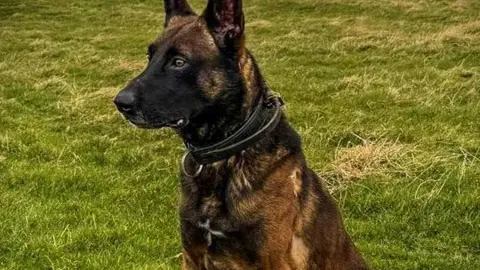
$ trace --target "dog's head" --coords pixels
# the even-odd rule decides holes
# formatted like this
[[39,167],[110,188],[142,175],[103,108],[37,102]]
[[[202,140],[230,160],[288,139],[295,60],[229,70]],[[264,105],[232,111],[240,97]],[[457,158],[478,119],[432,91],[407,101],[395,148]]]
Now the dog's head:
[[211,114],[221,112],[233,102],[241,103],[244,96],[245,81],[242,75],[242,61],[246,52],[244,45],[244,20],[241,0],[209,0],[207,6],[202,15],[197,16],[185,0],[165,0],[165,8],[166,16],[164,32],[148,48],[148,55],[149,61],[145,70],[128,84],[115,98],[114,102],[121,113],[133,124],[142,128],[159,128],[168,126],[180,129],[185,126],[197,116],[210,112],[209,117],[222,117]]

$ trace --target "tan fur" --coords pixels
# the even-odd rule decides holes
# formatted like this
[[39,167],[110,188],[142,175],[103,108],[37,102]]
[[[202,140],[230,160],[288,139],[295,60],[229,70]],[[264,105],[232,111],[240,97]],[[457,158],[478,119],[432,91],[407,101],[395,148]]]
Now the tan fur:
[[294,235],[292,238],[292,242],[291,247],[290,254],[293,261],[294,266],[295,267],[291,269],[306,269],[309,257],[309,250],[305,243],[305,242],[301,237]]
[[309,195],[308,195],[310,199],[306,201],[304,206],[303,207],[301,212],[297,217],[295,225],[295,233],[301,235],[304,229],[305,229],[305,225],[309,224],[309,223],[312,218],[315,211],[315,205],[317,202],[317,198],[315,194],[311,191],[309,191]]
[[297,197],[300,192],[301,192],[302,188],[302,184],[301,179],[302,175],[301,174],[301,170],[297,168],[295,168],[291,173],[289,176],[294,185],[294,192]]
[[248,53],[244,52],[241,57],[239,63],[239,68],[244,80],[248,91],[246,91],[244,99],[245,99],[243,106],[247,114],[251,114],[250,108],[254,101],[254,98],[257,94],[255,90],[255,86],[253,85],[255,81],[255,73],[253,69],[253,65],[252,60],[247,54]]

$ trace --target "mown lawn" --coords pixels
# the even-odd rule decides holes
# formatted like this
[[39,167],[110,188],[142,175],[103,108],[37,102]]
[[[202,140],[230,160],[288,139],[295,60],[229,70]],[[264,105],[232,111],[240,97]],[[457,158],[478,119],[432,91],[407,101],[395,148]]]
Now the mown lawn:
[[[245,0],[249,47],[256,56],[271,87],[285,97],[289,119],[302,135],[310,165],[323,175],[343,212],[348,230],[373,269],[480,269],[480,1],[340,0]],[[148,131],[133,129],[121,119],[111,102],[116,92],[146,65],[146,46],[161,30],[163,23],[162,0],[135,1],[115,0],[98,1],[8,0],[0,3],[0,269],[178,269],[180,251],[177,211],[178,191],[177,169],[183,148],[180,140],[170,130]],[[193,6],[200,10],[206,1],[194,1]]]

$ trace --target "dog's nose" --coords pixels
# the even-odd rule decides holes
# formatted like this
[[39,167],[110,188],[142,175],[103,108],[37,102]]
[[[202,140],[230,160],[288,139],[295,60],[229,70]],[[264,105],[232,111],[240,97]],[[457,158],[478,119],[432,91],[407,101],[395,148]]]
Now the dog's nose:
[[113,102],[115,104],[119,111],[127,113],[132,111],[135,105],[135,98],[134,94],[130,91],[121,91],[115,98]]

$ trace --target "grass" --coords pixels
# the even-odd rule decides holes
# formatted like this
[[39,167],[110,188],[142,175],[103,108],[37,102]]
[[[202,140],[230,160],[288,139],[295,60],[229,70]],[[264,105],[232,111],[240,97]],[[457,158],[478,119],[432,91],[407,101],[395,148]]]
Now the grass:
[[[480,269],[480,33],[479,0],[444,1],[304,0],[245,0],[249,48],[254,52],[271,87],[285,97],[289,119],[302,135],[310,166],[324,176],[345,217],[347,229],[371,266],[376,269]],[[0,244],[0,269],[179,269],[178,200],[178,162],[183,150],[179,139],[169,130],[147,131],[133,129],[122,120],[110,102],[116,92],[144,67],[146,46],[160,31],[163,23],[162,1],[91,1],[13,0],[0,3]],[[198,11],[206,1],[194,1]]]

